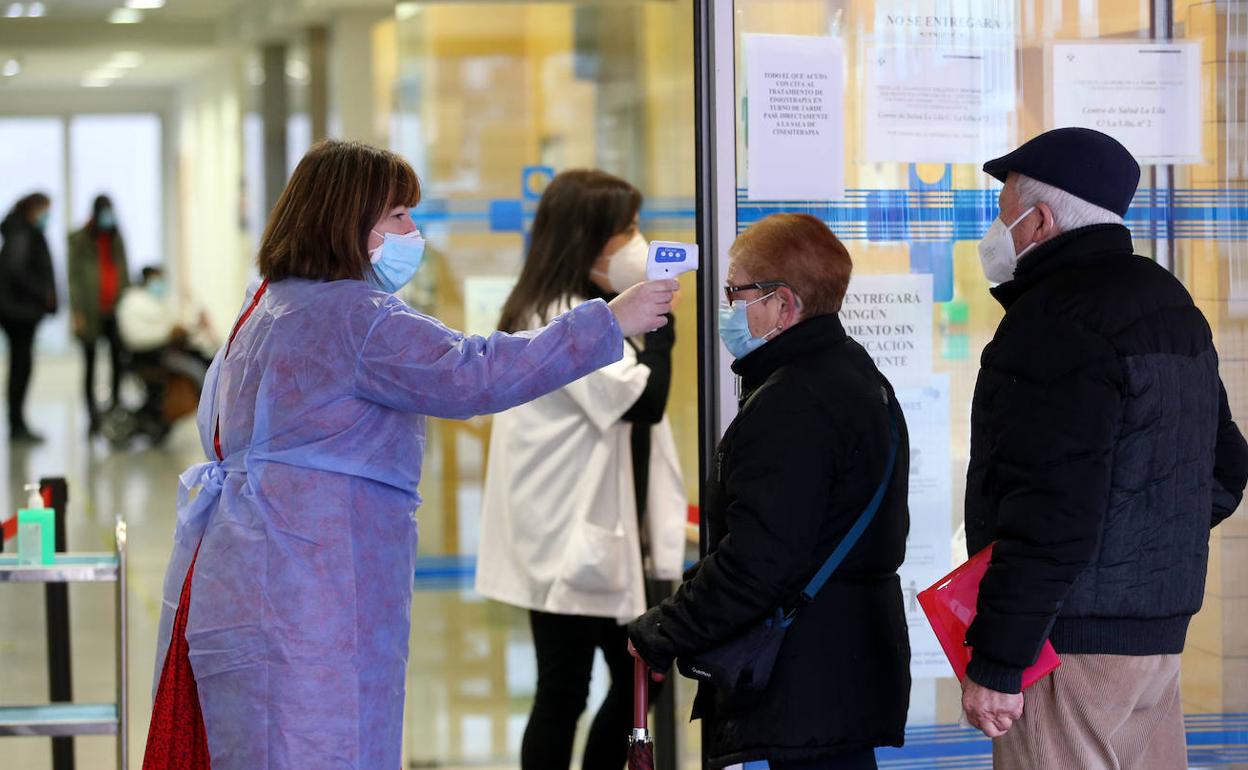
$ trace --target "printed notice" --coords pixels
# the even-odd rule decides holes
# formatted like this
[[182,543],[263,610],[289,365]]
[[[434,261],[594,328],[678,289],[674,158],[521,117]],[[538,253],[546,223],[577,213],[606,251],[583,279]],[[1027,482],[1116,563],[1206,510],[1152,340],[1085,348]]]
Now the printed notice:
[[843,45],[838,37],[771,35],[746,35],[748,186],[750,199],[758,201],[789,200],[827,200],[844,198],[843,95]]
[[878,162],[975,163],[1007,153],[1014,97],[1012,68],[1007,81],[986,64],[984,51],[915,47],[869,49],[866,69],[868,80],[865,143],[867,161]]
[[1052,45],[1052,76],[1050,80],[1053,127],[1077,126],[1098,130],[1119,140],[1142,164],[1191,164],[1203,162],[1200,87],[1200,44],[1194,43],[1119,44],[1115,43],[1064,43]]
[[862,274],[852,276],[840,315],[847,334],[865,348],[883,374],[897,387],[925,384],[931,380],[932,356],[933,283],[931,274],[874,275]]
[[917,600],[917,594],[952,570],[952,467],[950,421],[949,378],[947,373],[930,376],[925,386],[897,389],[897,396],[905,415],[910,441],[909,509],[910,523],[905,560],[899,571],[911,644],[911,673],[914,678],[951,676],[952,672],[946,657]]
[[908,0],[905,4],[883,0],[876,3],[873,45],[866,48],[863,70],[867,80],[864,143],[865,159],[875,162],[977,163],[1008,152],[1016,103],[1014,5],[993,0]]

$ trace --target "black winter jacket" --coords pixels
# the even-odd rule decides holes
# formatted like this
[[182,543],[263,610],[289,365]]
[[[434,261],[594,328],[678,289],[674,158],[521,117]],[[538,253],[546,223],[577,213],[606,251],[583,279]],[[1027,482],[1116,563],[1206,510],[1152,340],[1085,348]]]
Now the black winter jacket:
[[[703,515],[708,517],[710,552],[692,569],[675,595],[628,626],[629,636],[645,660],[665,671],[676,658],[728,641],[781,606],[794,606],[800,592],[867,505],[882,480],[888,454],[891,387],[861,346],[849,339],[835,314],[807,319],[733,365],[742,379],[742,409],[721,440],[705,491]],[[909,444],[903,421],[896,468],[883,503],[869,528],[811,605],[801,607],[789,629],[768,687],[753,695],[700,686],[693,717],[707,720],[710,765],[717,768],[743,761],[815,759],[858,748],[903,744],[910,685],[907,627],[897,569],[903,560],[908,526]]]
[[0,249],[0,319],[22,323],[35,323],[45,315],[56,312],[56,297],[52,263],[49,249],[43,232],[18,213],[12,213],[0,225],[0,235],[3,239]]
[[972,407],[972,429],[965,516],[968,546],[972,553],[997,540],[991,565],[981,585],[977,616],[966,637],[974,652],[969,674],[978,683],[1002,692],[1019,692],[1022,669],[1033,662],[1047,637],[1059,653],[1142,655],[1181,653],[1189,621],[1202,605],[1210,530],[1238,506],[1248,475],[1248,448],[1231,418],[1208,323],[1179,280],[1151,260],[1134,255],[1130,232],[1120,225],[1098,225],[1071,231],[1044,244],[1022,260],[1013,280],[992,290],[1007,311],[991,343],[984,350]]

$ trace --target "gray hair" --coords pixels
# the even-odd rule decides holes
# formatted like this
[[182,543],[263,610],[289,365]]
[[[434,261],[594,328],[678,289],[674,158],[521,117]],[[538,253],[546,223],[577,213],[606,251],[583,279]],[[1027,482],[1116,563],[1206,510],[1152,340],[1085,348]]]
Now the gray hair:
[[1084,227],[1097,224],[1124,224],[1123,218],[1114,212],[1086,201],[1060,189],[1022,174],[1017,174],[1017,190],[1023,209],[1027,209],[1039,203],[1044,203],[1051,209],[1058,234]]

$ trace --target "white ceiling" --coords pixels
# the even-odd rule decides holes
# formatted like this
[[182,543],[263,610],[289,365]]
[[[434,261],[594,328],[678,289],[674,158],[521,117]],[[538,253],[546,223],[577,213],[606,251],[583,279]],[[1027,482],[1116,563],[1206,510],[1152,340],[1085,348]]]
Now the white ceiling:
[[[219,19],[232,11],[238,0],[166,0],[163,8],[143,11],[145,18],[182,21],[191,20],[210,20]],[[41,0],[45,8],[45,18],[54,19],[94,20],[103,21],[112,10],[125,5],[125,0]],[[6,10],[15,0],[1,0],[0,9]],[[24,6],[31,4],[26,0],[19,0]]]
[[[84,87],[83,82],[118,55],[138,61],[127,68],[114,68],[113,86],[136,89],[166,89],[186,81],[220,61],[224,53],[233,53],[267,39],[284,39],[297,43],[301,29],[311,23],[324,22],[333,12],[366,10],[393,10],[394,0],[167,0],[161,9],[143,11],[143,20],[136,24],[109,24],[106,19],[111,11],[125,5],[126,0],[43,0],[43,18],[7,18],[3,15],[15,0],[0,0],[0,72],[9,59],[17,59],[21,72],[13,77],[0,77],[0,100],[20,98],[22,92],[73,91]],[[16,0],[28,7],[30,0]]]

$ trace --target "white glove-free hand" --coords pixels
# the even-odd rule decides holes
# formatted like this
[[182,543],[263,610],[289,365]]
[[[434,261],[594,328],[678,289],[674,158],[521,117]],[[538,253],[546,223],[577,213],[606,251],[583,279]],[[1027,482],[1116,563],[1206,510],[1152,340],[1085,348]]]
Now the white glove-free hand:
[[1001,693],[973,682],[968,675],[963,681],[963,692],[962,705],[967,718],[971,725],[980,730],[989,738],[996,738],[1006,734],[1017,720],[1022,717],[1024,708],[1024,697],[1021,693],[1015,694]]
[[679,287],[679,281],[670,279],[645,282],[635,285],[626,290],[608,304],[611,309],[625,337],[632,337],[656,330],[667,324],[666,314],[671,312],[674,295]]

